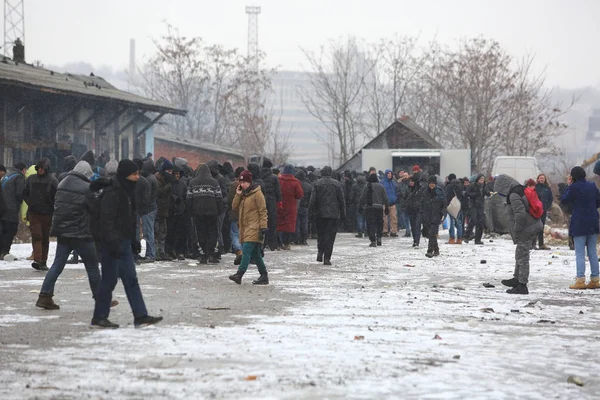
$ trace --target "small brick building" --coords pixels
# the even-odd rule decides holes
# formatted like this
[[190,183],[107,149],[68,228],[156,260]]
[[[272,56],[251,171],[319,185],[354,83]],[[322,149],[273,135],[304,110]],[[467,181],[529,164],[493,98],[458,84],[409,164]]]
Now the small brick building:
[[162,156],[170,160],[176,157],[183,158],[187,160],[190,167],[196,169],[200,164],[208,162],[212,160],[216,160],[221,164],[228,161],[236,168],[240,166],[245,167],[246,163],[244,157],[240,151],[230,148],[218,145],[193,140],[186,138],[178,138],[159,134],[155,134],[154,141],[154,160]]

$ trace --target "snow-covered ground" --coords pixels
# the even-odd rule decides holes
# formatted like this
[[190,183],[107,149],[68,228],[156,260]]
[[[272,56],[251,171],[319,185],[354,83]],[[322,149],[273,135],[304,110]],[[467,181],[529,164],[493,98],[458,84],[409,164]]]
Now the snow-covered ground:
[[[33,307],[44,274],[33,270],[26,261],[0,264],[0,398],[100,398],[104,399],[139,398],[392,398],[415,399],[600,399],[597,355],[600,344],[600,291],[569,291],[575,271],[574,254],[565,247],[533,252],[529,296],[508,296],[499,280],[511,277],[514,261],[512,243],[505,239],[486,240],[484,247],[442,245],[440,258],[426,259],[424,240],[420,249],[411,249],[409,238],[385,239],[383,248],[369,249],[367,240],[341,233],[335,248],[332,268],[315,262],[315,245],[266,254],[272,285],[254,288],[249,281],[258,275],[252,265],[241,287],[226,279],[234,270],[228,255],[220,266],[197,266],[189,261],[139,266],[139,278],[150,312],[164,315],[164,322],[154,327],[133,329],[130,312],[120,284],[116,292],[121,304],[113,310],[110,319],[123,325],[116,331],[89,330],[92,306],[83,266],[69,266],[57,284],[56,301],[62,306],[60,311],[44,311]],[[30,245],[17,245],[14,252],[27,257]],[[583,388],[567,382],[569,375],[583,380]],[[492,283],[496,288],[485,288],[483,283]]]

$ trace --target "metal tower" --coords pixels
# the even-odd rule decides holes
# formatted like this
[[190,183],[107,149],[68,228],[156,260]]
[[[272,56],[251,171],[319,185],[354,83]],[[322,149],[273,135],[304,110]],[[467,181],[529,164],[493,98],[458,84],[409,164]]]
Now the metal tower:
[[259,64],[258,66],[259,61],[258,52],[259,51],[258,44],[258,16],[261,12],[261,6],[246,6],[246,12],[248,15],[248,57],[253,65],[254,69],[258,72]]
[[25,31],[24,8],[24,0],[4,0],[4,26],[3,49],[3,54],[12,58],[12,47],[16,40],[20,39],[23,44],[25,43]]

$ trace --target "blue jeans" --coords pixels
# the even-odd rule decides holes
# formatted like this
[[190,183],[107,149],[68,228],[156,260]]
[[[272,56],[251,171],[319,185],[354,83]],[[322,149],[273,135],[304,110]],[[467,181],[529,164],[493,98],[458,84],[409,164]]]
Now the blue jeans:
[[95,297],[100,285],[101,280],[95,244],[93,240],[74,239],[67,239],[59,238],[57,244],[57,248],[54,261],[44,280],[40,293],[52,295],[54,291],[55,284],[65,267],[69,254],[74,250],[82,259],[87,273],[92,296]]
[[366,220],[364,216],[364,212],[363,214],[361,214],[357,212],[356,219],[356,229],[357,233],[367,233],[367,227]]
[[[142,216],[141,215],[142,226],[144,237],[146,244],[146,258],[152,260],[156,260],[156,248],[154,230],[155,221],[157,213],[157,209],[151,212]],[[136,226],[136,231],[138,240],[140,239],[139,222]]]
[[299,207],[297,216],[296,233],[296,240],[299,244],[305,242],[308,238],[308,223],[309,209],[306,207]]
[[243,254],[241,262],[238,268],[238,272],[244,273],[246,272],[251,259],[255,262],[261,275],[266,274],[267,270],[262,257],[260,250],[262,243],[250,242],[245,242],[242,247]]
[[598,234],[583,236],[578,236],[574,237],[575,250],[576,256],[576,262],[577,278],[585,278],[585,250],[587,246],[587,252],[590,264],[591,277],[599,277],[599,262],[596,247]]
[[112,297],[112,293],[120,276],[122,282],[133,314],[135,318],[147,316],[147,312],[137,277],[130,240],[123,240],[121,244],[121,253],[120,258],[113,258],[106,246],[102,246],[101,254],[102,274],[102,278],[99,290],[96,297],[94,315],[94,319],[104,319],[109,317]]
[[[461,211],[457,216],[457,218],[452,218],[454,217],[450,216],[450,220],[449,235],[451,239],[462,239],[463,237],[463,227],[464,229],[463,220],[463,215]],[[455,229],[456,231],[456,236],[455,233]]]
[[232,245],[234,252],[241,251],[242,247],[239,240],[239,231],[238,222],[236,222],[232,221],[230,225],[230,236]]
[[411,230],[410,217],[408,213],[409,212],[403,211],[402,214],[402,218],[404,225],[407,234],[410,234]]

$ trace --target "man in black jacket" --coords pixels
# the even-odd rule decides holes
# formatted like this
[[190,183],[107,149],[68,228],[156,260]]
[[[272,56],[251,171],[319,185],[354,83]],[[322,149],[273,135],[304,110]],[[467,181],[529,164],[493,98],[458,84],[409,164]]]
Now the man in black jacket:
[[332,179],[332,167],[326,166],[321,171],[321,179],[314,183],[309,205],[309,214],[316,215],[316,225],[318,236],[318,250],[317,261],[322,262],[326,265],[331,265],[331,258],[340,218],[345,218],[346,214],[346,209],[344,195],[344,191],[340,182]]
[[366,219],[363,210],[359,210],[359,205],[362,193],[367,183],[364,174],[359,174],[356,178],[356,182],[353,184],[350,196],[346,201],[351,204],[350,210],[351,210],[350,215],[356,215],[355,221],[357,233],[355,237],[360,238],[367,234]]
[[18,161],[15,165],[2,180],[2,184],[3,196],[6,208],[2,216],[0,239],[0,259],[9,261],[17,259],[10,254],[11,246],[18,229],[19,221],[19,212],[21,204],[23,200],[22,194],[25,187],[25,181],[26,165]]
[[[260,176],[264,184],[264,194],[267,207],[268,219],[268,230],[266,240],[267,245],[271,251],[276,250],[279,245],[279,242],[277,232],[277,207],[282,201],[279,178],[272,171],[273,163],[266,157],[263,162],[263,167]],[[256,178],[253,182],[257,183]]]
[[[463,183],[458,179],[454,173],[451,173],[448,177],[448,183],[445,188],[446,206],[449,206],[455,197],[460,202],[461,208],[465,200],[463,196]],[[463,229],[464,225],[463,218],[463,214],[460,209],[455,219],[451,214],[450,217],[450,221],[449,234],[450,238],[447,244],[462,244],[463,236]]]
[[300,170],[295,176],[301,183],[303,191],[303,197],[300,201],[298,209],[296,229],[296,244],[301,245],[308,245],[307,241],[308,237],[308,224],[309,220],[308,216],[309,212],[310,199],[312,191],[312,184],[307,179],[304,171]]
[[389,216],[390,208],[389,200],[384,186],[380,183],[376,174],[370,174],[368,177],[368,182],[364,188],[360,196],[358,208],[361,213],[364,213],[367,225],[368,235],[371,242],[370,247],[382,246],[383,222],[382,215]]
[[[146,178],[140,174],[140,177],[136,184],[136,194],[135,192],[137,209],[136,232],[136,240],[140,241],[141,238],[140,221],[143,221],[143,216],[151,212],[152,211],[151,196],[151,188],[150,184]],[[140,171],[143,169],[143,160],[136,158],[132,160],[138,167]],[[154,262],[153,258],[148,260],[143,258],[139,255],[135,255],[135,259],[139,262]],[[147,240],[145,231],[144,235]],[[148,243],[147,248],[146,252],[148,252]]]
[[146,244],[146,253],[144,259],[145,262],[154,262],[156,258],[155,229],[155,222],[157,215],[157,200],[158,182],[155,176],[155,169],[153,160],[149,159],[143,162],[143,166],[140,168],[142,177],[147,181],[149,188],[149,205],[148,212],[138,211],[141,217],[142,227],[144,237]]
[[57,237],[57,247],[54,261],[44,280],[36,305],[38,307],[51,310],[60,308],[52,299],[55,283],[66,265],[68,256],[73,249],[81,257],[85,266],[92,294],[95,298],[101,281],[96,249],[90,228],[90,217],[94,212],[94,197],[90,190],[90,178],[94,175],[91,167],[86,161],[80,161],[70,173],[59,183],[55,198],[55,209],[52,220],[51,235]]
[[[75,157],[71,155],[70,155],[66,157],[65,158],[63,162],[63,171],[58,177],[58,181],[59,183],[73,170],[77,163],[77,161]],[[91,165],[90,168],[91,170]]]
[[167,236],[165,246],[165,250],[168,255],[181,261],[185,259],[187,244],[186,240],[187,236],[187,225],[188,227],[186,212],[186,196],[188,188],[185,179],[182,180],[182,169],[175,165],[173,171],[174,180],[171,184],[172,188],[172,199],[169,212],[169,217],[167,223]]
[[[470,208],[469,223],[466,231],[464,235],[464,239],[467,243],[474,238],[476,245],[483,245],[482,238],[485,225],[485,197],[490,195],[486,188],[485,177],[483,174],[478,174],[474,184],[470,185],[466,194],[470,201]],[[473,228],[475,228],[475,233],[473,236]]]
[[207,262],[214,263],[219,263],[219,260],[215,253],[215,247],[218,233],[217,226],[219,221],[219,217],[223,210],[223,197],[217,180],[212,177],[211,172],[207,164],[202,164],[197,169],[195,178],[191,181],[188,189],[187,198],[188,207],[195,221],[199,242],[203,252],[200,262],[205,265]]
[[92,328],[116,328],[120,326],[108,321],[113,291],[120,276],[134,316],[134,324],[135,328],[158,323],[163,317],[153,317],[148,315],[137,277],[133,255],[140,252],[140,243],[135,240],[136,211],[135,198],[135,186],[140,174],[137,166],[132,160],[122,160],[119,164],[116,176],[109,178],[102,178],[92,183],[91,191],[103,190],[100,196],[100,227],[99,238],[101,245],[102,280],[96,298],[94,314],[91,323]]
[[220,261],[222,255],[226,250],[224,246],[225,243],[223,239],[223,226],[226,214],[226,204],[225,204],[227,193],[228,188],[230,181],[221,174],[220,171],[218,161],[213,160],[207,163],[208,168],[209,167],[212,177],[217,180],[222,196],[222,205],[217,225],[217,239],[219,247],[219,250],[216,256]]
[[54,200],[58,184],[58,181],[50,173],[50,160],[46,158],[39,160],[35,167],[37,173],[27,178],[23,194],[23,199],[28,205],[28,218],[30,223],[34,260],[31,266],[37,270],[48,271],[47,263],[52,215],[54,211]]
[[171,183],[174,179],[172,174],[173,166],[171,162],[167,160],[163,160],[160,164],[160,171],[154,175],[157,181],[157,216],[155,220],[155,239],[157,260],[162,261],[171,261],[174,259],[166,254],[165,245],[168,228],[167,224],[172,196],[172,188]]

